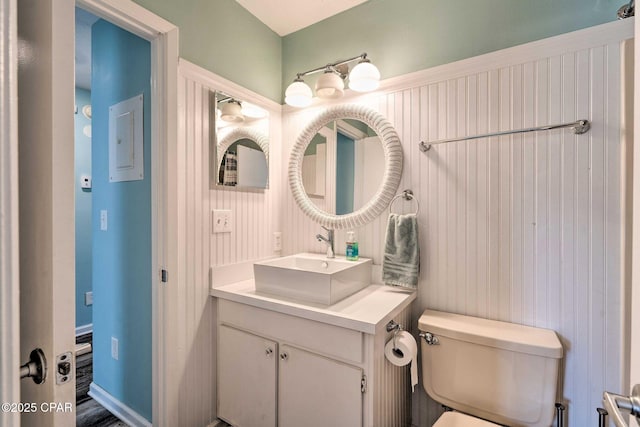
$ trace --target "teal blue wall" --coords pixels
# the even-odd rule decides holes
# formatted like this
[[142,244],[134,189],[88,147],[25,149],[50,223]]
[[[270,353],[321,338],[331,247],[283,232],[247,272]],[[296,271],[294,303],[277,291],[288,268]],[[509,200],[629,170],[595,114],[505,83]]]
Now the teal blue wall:
[[[92,35],[93,171],[93,272],[94,304],[93,308],[94,382],[120,401],[150,421],[152,416],[151,347],[151,204],[150,73],[150,43],[104,21],[100,20],[92,26]],[[108,110],[110,106],[140,94],[144,95],[144,180],[108,183]],[[119,339],[119,361],[111,358],[111,336]],[[108,210],[108,231],[100,231],[100,210]]]
[[[380,71],[383,79],[393,77],[497,50],[615,20],[617,10],[626,0],[371,0],[283,38],[283,88],[287,87],[295,77],[295,74],[337,60],[352,57],[366,51]],[[306,80],[313,87],[314,77]]]
[[347,214],[353,212],[354,190],[354,177],[355,147],[354,140],[338,132],[337,134],[336,161],[336,215]]
[[137,3],[179,27],[180,56],[194,63],[271,99],[279,102],[281,97],[282,61],[282,46],[280,37],[236,2],[231,0],[133,0]]
[[77,110],[75,117],[75,160],[75,239],[76,261],[75,269],[76,279],[76,327],[92,323],[92,306],[85,306],[85,293],[92,290],[92,236],[91,223],[92,193],[90,189],[82,189],[80,185],[80,175],[91,175],[92,171],[91,162],[91,137],[84,134],[83,129],[87,126],[91,127],[91,119],[85,116],[82,111],[83,107],[91,104],[91,94],[87,90],[76,88],[75,93],[75,99]]

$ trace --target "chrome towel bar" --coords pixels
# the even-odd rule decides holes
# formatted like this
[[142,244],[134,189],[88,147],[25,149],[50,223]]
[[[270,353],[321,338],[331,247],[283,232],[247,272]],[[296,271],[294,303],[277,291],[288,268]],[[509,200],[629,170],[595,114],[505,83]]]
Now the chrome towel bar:
[[478,139],[490,137],[532,132],[544,130],[550,130],[566,128],[571,128],[575,134],[582,134],[587,132],[590,128],[590,122],[587,120],[579,120],[574,122],[562,124],[533,127],[515,130],[503,131],[479,135],[454,138],[439,140],[431,142],[427,142],[421,141],[419,144],[419,149],[423,152],[427,152],[434,145],[465,140]]

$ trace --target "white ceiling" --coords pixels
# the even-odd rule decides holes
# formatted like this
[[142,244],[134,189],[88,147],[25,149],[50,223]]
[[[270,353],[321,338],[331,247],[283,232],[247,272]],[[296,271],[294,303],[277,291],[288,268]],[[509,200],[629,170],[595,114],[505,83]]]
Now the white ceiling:
[[367,1],[368,0],[235,0],[242,6],[257,18],[279,35],[284,36],[301,29]]

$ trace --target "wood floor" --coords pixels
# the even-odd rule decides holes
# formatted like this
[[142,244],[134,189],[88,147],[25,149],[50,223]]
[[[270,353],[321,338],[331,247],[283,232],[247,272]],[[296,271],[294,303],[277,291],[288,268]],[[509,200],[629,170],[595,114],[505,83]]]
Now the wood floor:
[[[128,427],[128,425],[120,420],[100,405],[88,395],[89,387],[92,381],[93,368],[92,359],[92,352],[76,357],[76,427]],[[92,334],[86,334],[76,338],[76,343],[84,343],[92,341]]]

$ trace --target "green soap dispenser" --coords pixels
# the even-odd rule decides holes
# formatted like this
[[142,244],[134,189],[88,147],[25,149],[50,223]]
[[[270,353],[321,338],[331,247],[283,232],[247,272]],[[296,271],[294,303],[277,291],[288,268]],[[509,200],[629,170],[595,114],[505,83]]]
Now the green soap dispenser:
[[355,261],[359,259],[359,252],[358,243],[356,240],[354,231],[347,232],[346,251],[346,259],[348,260]]

